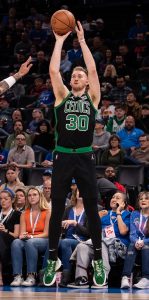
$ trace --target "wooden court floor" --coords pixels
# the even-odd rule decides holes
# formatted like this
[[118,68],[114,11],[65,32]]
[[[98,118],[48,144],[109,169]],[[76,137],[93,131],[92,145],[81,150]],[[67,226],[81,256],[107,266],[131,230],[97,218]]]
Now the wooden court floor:
[[93,290],[80,290],[68,289],[64,291],[60,291],[60,289],[53,291],[47,289],[25,288],[14,288],[7,287],[3,288],[0,288],[0,299],[9,300],[27,300],[25,299],[32,300],[40,300],[38,299],[45,300],[141,300],[148,300],[149,298],[149,290],[145,290],[123,291],[119,290],[121,289]]

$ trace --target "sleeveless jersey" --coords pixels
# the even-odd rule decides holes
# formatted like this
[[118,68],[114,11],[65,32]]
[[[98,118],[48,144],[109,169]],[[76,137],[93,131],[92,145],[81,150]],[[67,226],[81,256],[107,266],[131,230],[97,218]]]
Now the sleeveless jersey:
[[55,138],[56,136],[56,145],[63,147],[68,148],[74,149],[84,147],[88,147],[92,145],[94,128],[95,126],[95,120],[97,112],[88,94],[84,93],[81,97],[76,97],[70,92],[66,98],[59,105],[54,108],[55,113],[56,125]]

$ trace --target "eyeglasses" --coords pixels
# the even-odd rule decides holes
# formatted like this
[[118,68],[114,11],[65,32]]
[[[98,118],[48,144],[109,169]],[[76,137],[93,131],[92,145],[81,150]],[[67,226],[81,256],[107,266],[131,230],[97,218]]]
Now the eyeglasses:
[[22,140],[22,141],[26,139],[24,138],[16,138],[16,140]]
[[148,141],[146,140],[139,140],[140,143]]

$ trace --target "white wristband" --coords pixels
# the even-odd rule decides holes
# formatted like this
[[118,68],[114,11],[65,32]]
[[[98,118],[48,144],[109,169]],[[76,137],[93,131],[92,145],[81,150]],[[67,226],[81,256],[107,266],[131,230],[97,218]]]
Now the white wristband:
[[3,80],[8,84],[9,88],[11,88],[16,82],[15,78],[12,76],[9,77]]

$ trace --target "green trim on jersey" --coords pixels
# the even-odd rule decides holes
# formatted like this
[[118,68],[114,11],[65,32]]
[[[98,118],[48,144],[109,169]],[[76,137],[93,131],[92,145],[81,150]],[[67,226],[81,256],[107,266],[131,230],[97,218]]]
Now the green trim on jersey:
[[87,147],[83,147],[74,149],[70,148],[67,148],[60,146],[57,145],[54,150],[55,151],[66,153],[72,154],[77,153],[79,154],[84,153],[91,152],[93,151],[91,146]]
[[55,106],[54,105],[54,110],[55,110],[64,104],[72,93],[70,91],[68,94],[62,101],[59,105]]

